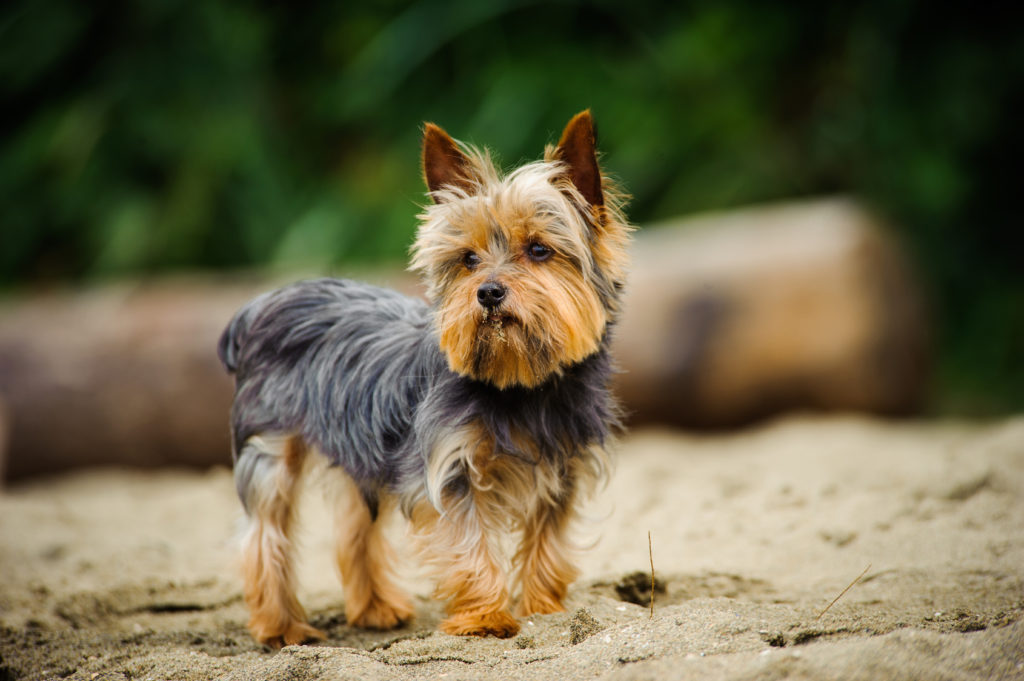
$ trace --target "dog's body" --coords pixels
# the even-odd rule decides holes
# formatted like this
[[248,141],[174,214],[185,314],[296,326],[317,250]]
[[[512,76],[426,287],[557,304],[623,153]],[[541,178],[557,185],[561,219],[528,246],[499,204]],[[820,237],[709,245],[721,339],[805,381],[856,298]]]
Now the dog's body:
[[341,472],[350,490],[339,499],[337,548],[349,624],[390,629],[412,616],[411,603],[391,579],[391,549],[379,532],[378,513],[398,505],[411,521],[415,538],[440,576],[436,595],[449,601],[443,629],[449,633],[508,636],[519,630],[509,611],[510,591],[496,554],[495,536],[511,528],[523,532],[516,556],[520,614],[557,612],[576,574],[566,533],[578,498],[606,473],[604,446],[618,424],[617,409],[606,388],[612,371],[608,345],[622,283],[628,229],[614,203],[605,208],[589,113],[575,117],[549,158],[500,178],[484,155],[461,149],[436,126],[426,126],[423,165],[435,204],[425,211],[412,262],[426,277],[432,306],[369,284],[326,279],[293,284],[254,299],[237,314],[221,338],[219,356],[237,381],[232,418],[236,486],[250,519],[243,556],[250,627],[257,639],[275,646],[321,637],[306,621],[293,589],[290,533],[293,506],[307,453],[316,450]]

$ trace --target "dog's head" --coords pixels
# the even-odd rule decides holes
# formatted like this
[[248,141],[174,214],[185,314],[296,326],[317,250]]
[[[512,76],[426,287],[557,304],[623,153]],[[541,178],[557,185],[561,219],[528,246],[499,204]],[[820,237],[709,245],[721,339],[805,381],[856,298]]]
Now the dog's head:
[[435,312],[440,344],[452,371],[503,388],[514,386],[534,387],[597,351],[610,321],[616,315],[626,270],[629,228],[621,212],[622,196],[598,168],[593,121],[588,110],[575,116],[566,127],[558,145],[546,148],[544,158],[502,175],[486,153],[457,142],[435,124],[426,124],[423,139],[423,170],[433,204],[424,208],[411,266],[423,275]]

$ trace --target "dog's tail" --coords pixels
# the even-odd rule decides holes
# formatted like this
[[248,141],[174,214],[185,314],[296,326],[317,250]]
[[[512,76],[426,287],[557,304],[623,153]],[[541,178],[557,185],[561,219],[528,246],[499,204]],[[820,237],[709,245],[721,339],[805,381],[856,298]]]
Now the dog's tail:
[[264,306],[269,294],[263,294],[252,300],[236,313],[221,335],[217,345],[218,356],[228,373],[234,374],[238,368],[242,349],[248,337],[252,323]]
[[243,317],[240,311],[231,321],[220,336],[217,349],[218,356],[227,371],[232,374],[237,370],[238,364],[238,357],[241,343],[240,338],[244,333],[241,328],[243,325]]
[[374,298],[366,291],[353,291],[351,282],[326,278],[298,282],[263,294],[253,299],[237,312],[221,336],[218,345],[218,356],[229,373],[237,373],[240,367],[301,356],[335,324],[352,300]]

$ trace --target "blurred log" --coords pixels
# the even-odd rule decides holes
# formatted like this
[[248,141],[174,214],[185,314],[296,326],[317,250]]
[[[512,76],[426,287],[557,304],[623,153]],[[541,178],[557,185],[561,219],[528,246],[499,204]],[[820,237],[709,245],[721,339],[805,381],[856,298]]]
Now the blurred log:
[[634,266],[615,349],[623,372],[616,385],[635,422],[655,421],[685,426],[720,427],[739,425],[789,409],[856,410],[888,415],[905,415],[919,410],[925,397],[929,363],[929,335],[922,301],[912,274],[896,246],[869,214],[852,202],[838,199],[745,210],[686,220],[644,230],[636,238]]
[[177,281],[154,284],[108,286],[82,292],[36,296],[8,302],[0,312],[0,394],[7,403],[10,420],[7,478],[100,464],[144,466],[230,463],[226,410],[230,405],[231,382],[216,359],[215,346],[219,333],[232,312],[251,292],[206,283]]
[[[285,282],[259,277],[225,279],[205,276],[103,286],[81,291],[28,296],[0,303],[0,405],[6,402],[8,421],[6,477],[10,479],[86,466],[113,465],[151,467],[169,465],[196,466],[231,465],[228,417],[234,384],[217,359],[216,344],[223,329],[238,308],[258,293]],[[403,273],[396,278],[408,293],[413,282]],[[384,272],[367,278],[389,283]]]
[[[638,236],[625,313],[616,331],[616,356],[623,370],[616,387],[636,420],[705,427],[736,425],[787,409],[845,409],[897,415],[915,410],[922,401],[927,364],[927,335],[919,297],[899,253],[865,213],[849,202],[830,201],[737,212],[645,230]],[[219,334],[238,307],[255,294],[281,283],[262,278],[245,280],[208,277],[98,287],[84,291],[24,297],[0,303],[0,405],[7,409],[7,478],[101,464],[142,466],[230,464],[228,421],[232,385],[214,351]],[[414,294],[418,285],[407,273],[379,272],[367,278]],[[0,471],[3,464],[3,415],[0,409]]]

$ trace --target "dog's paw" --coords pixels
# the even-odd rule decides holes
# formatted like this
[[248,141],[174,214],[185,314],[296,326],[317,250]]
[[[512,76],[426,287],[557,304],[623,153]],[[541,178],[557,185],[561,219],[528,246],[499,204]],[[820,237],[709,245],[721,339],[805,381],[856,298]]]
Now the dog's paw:
[[407,601],[393,603],[373,598],[361,612],[347,614],[348,622],[353,626],[369,629],[384,630],[392,629],[402,625],[411,619],[413,615],[412,605]]
[[516,619],[507,611],[502,611],[480,613],[474,612],[456,613],[440,623],[441,629],[446,633],[454,635],[477,636],[494,636],[500,638],[510,638],[519,632],[520,626]]
[[535,614],[542,615],[560,612],[564,612],[565,608],[561,601],[555,597],[531,598],[524,597],[520,602],[516,610],[517,615],[523,617]]
[[269,628],[260,626],[255,622],[250,624],[250,629],[253,635],[259,642],[272,648],[278,649],[286,645],[298,645],[320,641],[326,638],[324,633],[307,623],[299,621],[291,621],[284,628],[278,627]]

